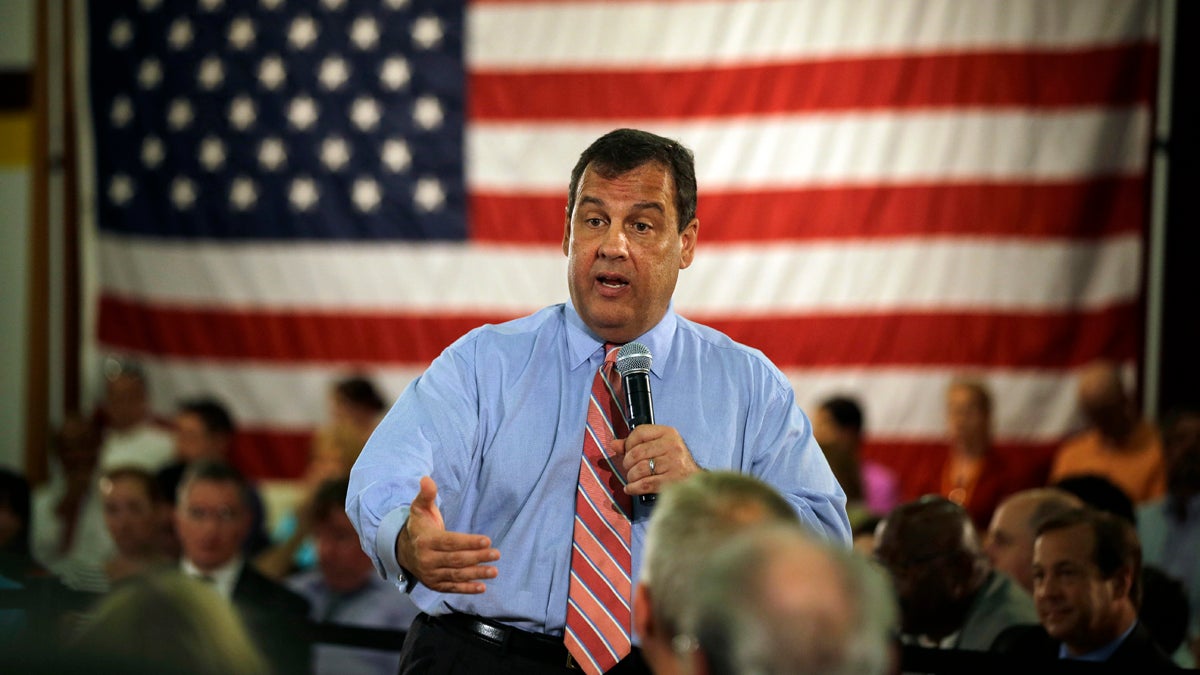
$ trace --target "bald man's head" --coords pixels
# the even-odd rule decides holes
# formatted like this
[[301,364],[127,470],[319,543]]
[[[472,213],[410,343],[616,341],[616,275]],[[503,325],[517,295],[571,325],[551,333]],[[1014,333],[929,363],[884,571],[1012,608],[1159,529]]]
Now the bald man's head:
[[1081,500],[1066,491],[1053,488],[1036,488],[1015,493],[1000,504],[994,513],[986,535],[984,549],[994,568],[1009,575],[1028,591],[1032,592],[1033,584],[1032,568],[1033,546],[1038,525],[1073,508],[1083,506]]
[[1116,364],[1108,361],[1097,361],[1087,365],[1080,373],[1078,381],[1078,400],[1081,411],[1087,419],[1102,435],[1119,443],[1126,439],[1134,427],[1136,418]]

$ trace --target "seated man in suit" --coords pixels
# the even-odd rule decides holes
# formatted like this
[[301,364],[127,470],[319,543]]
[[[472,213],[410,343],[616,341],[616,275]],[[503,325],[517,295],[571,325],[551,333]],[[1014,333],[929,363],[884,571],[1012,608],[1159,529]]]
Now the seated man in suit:
[[246,622],[250,632],[277,672],[286,673],[310,672],[309,646],[303,631],[309,608],[307,600],[264,576],[246,563],[242,553],[243,543],[251,528],[250,496],[247,482],[232,466],[218,462],[201,461],[190,466],[184,474],[179,489],[175,520],[182,553],[180,564],[183,573],[209,582],[217,593],[233,602]]
[[875,556],[892,575],[900,605],[902,640],[909,644],[945,649],[986,650],[1001,631],[1010,626],[1034,622],[1036,616],[1031,597],[1008,576],[994,571],[981,548],[978,535],[965,508],[943,497],[930,495],[895,508],[876,530]]
[[1033,488],[1015,493],[1002,501],[993,514],[985,539],[984,549],[995,570],[1008,574],[1028,592],[1033,593],[1032,565],[1033,549],[1037,528],[1041,523],[1070,509],[1083,506],[1083,502],[1071,493],[1055,488]]
[[1100,662],[1127,672],[1158,672],[1174,670],[1174,664],[1154,643],[1149,631],[1137,620],[1141,591],[1141,548],[1132,525],[1113,515],[1081,507],[1044,522],[1039,528],[1034,547],[1034,597],[1041,626],[1021,626],[1008,629],[997,638],[993,651],[1031,659],[1065,659]]

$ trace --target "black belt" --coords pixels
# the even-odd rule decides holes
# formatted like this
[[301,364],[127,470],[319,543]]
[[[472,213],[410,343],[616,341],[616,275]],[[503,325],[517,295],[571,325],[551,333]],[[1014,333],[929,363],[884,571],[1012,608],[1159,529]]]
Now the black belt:
[[462,613],[452,613],[444,615],[421,615],[418,620],[424,619],[429,624],[441,627],[451,632],[484,644],[501,652],[520,656],[543,663],[578,670],[578,664],[568,651],[561,638],[526,631],[480,617]]

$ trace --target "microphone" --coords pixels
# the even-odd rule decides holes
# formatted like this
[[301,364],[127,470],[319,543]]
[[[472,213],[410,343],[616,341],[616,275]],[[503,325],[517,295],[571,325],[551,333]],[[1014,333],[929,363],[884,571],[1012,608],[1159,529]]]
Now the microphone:
[[[652,362],[652,355],[646,346],[638,342],[624,344],[618,351],[616,362],[616,368],[622,379],[631,430],[640,424],[654,424],[653,405],[649,375]],[[657,496],[653,494],[639,495],[639,502],[644,505],[654,504]]]

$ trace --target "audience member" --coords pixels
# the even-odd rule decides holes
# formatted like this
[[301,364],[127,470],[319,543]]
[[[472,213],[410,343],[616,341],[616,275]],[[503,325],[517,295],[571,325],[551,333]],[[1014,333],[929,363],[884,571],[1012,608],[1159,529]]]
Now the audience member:
[[1015,493],[1002,502],[994,512],[985,539],[984,549],[994,569],[1009,575],[1027,592],[1033,593],[1033,546],[1038,526],[1046,520],[1066,511],[1083,505],[1082,501],[1070,493],[1056,488],[1033,488]]
[[241,474],[227,464],[202,460],[189,467],[181,481],[175,519],[182,551],[181,568],[184,573],[211,583],[215,592],[235,603],[256,640],[278,672],[308,672],[310,661],[308,645],[302,635],[302,624],[308,615],[309,604],[305,599],[264,576],[246,563],[242,553],[244,542],[251,528],[251,502],[249,486]]
[[[188,467],[194,463],[204,461],[226,463],[230,461],[234,440],[237,434],[236,422],[224,404],[212,397],[200,397],[180,402],[173,422],[175,452],[173,461],[159,470],[157,477],[162,493],[172,506],[176,504],[179,483]],[[265,532],[265,511],[261,497],[253,485],[249,485],[249,494],[251,502],[251,530],[245,541],[244,554],[254,555],[268,547],[268,538]]]
[[113,553],[114,546],[103,521],[103,513],[97,490],[97,466],[99,454],[99,436],[92,422],[77,414],[69,414],[54,439],[54,456],[57,466],[50,481],[34,490],[32,501],[31,538],[34,558],[47,569],[56,574],[67,566],[106,559]]
[[331,396],[331,421],[333,427],[353,440],[354,457],[350,459],[351,464],[376,428],[387,408],[387,404],[373,382],[364,375],[353,375],[338,381],[334,386]]
[[311,530],[312,524],[306,519],[316,490],[327,480],[346,477],[383,412],[384,402],[373,384],[363,376],[353,376],[336,382],[330,393],[330,422],[314,432],[308,465],[301,481],[302,494],[296,508],[283,515],[272,534],[272,545],[255,559],[255,565],[271,578],[280,579],[289,574],[312,569],[317,563],[317,554]]
[[1039,527],[1034,550],[1034,595],[1040,625],[1013,627],[999,636],[993,647],[995,651],[1036,660],[1067,659],[1102,662],[1127,672],[1157,672],[1173,670],[1175,665],[1157,646],[1145,626],[1137,620],[1141,592],[1141,551],[1133,526],[1119,517],[1089,508],[1075,509],[1047,521]]
[[1177,665],[1193,666],[1189,652],[1184,647],[1188,632],[1190,619],[1190,607],[1184,587],[1180,582],[1155,566],[1143,564],[1141,576],[1142,599],[1137,618],[1147,629],[1163,653],[1173,657]]
[[655,673],[665,675],[682,672],[672,644],[682,628],[686,607],[696,588],[696,576],[703,562],[721,542],[752,524],[771,522],[799,524],[796,512],[774,488],[751,476],[725,471],[700,472],[664,489],[654,509],[648,526],[643,574],[634,592],[634,627],[641,640],[642,655]]
[[115,545],[115,552],[106,559],[80,561],[62,570],[60,575],[64,584],[71,589],[101,593],[107,592],[117,583],[168,564],[168,557],[162,546],[161,532],[164,521],[169,520],[169,508],[159,492],[158,484],[153,475],[139,466],[110,469],[98,480],[105,525]]
[[853,526],[860,520],[871,515],[881,516],[899,504],[899,488],[897,476],[885,466],[862,458],[861,448],[863,439],[864,417],[860,405],[852,398],[839,396],[827,399],[821,403],[812,419],[814,437],[823,451],[838,481],[847,495],[847,509]]
[[897,612],[894,599],[884,575],[863,558],[811,538],[803,529],[788,524],[753,528],[719,549],[703,567],[693,591],[695,599],[684,626],[691,637],[682,647],[690,647],[694,673],[713,675],[745,675],[773,673],[800,675],[881,675],[894,671],[895,652],[890,638]]
[[1081,474],[1064,478],[1054,483],[1052,487],[1068,492],[1082,501],[1085,506],[1114,515],[1134,524],[1136,520],[1134,504],[1124,490],[1107,478],[1096,474]]
[[1187,594],[1192,615],[1190,631],[1193,636],[1200,636],[1200,407],[1174,409],[1164,417],[1163,440],[1167,477],[1167,493],[1165,497],[1143,505],[1137,510],[1137,527],[1146,562],[1156,566],[1182,583]]
[[898,595],[901,614],[902,637],[906,643],[949,649],[986,650],[1001,631],[1010,626],[1034,621],[1036,617],[1031,597],[1008,576],[993,571],[980,546],[978,536],[965,509],[941,496],[929,496],[898,506],[880,524],[876,534],[876,557],[890,572]]
[[0,575],[17,582],[40,572],[40,568],[33,558],[30,545],[31,531],[31,495],[28,482],[22,475],[7,469],[0,468]]
[[[318,570],[302,573],[288,579],[287,586],[310,601],[310,619],[317,622],[406,631],[419,611],[409,597],[378,576],[369,557],[362,551],[357,534],[344,511],[349,479],[341,478],[324,482],[315,494],[311,506],[311,518],[318,556]],[[340,675],[344,673],[394,675],[399,670],[399,652],[326,645],[314,647],[313,657],[315,672],[319,674]]]
[[200,397],[181,402],[173,420],[174,442],[173,461],[162,468],[158,473],[158,479],[166,496],[174,502],[179,483],[188,465],[199,460],[228,462],[237,427],[232,417],[225,406],[214,398]]
[[266,675],[272,671],[232,606],[202,584],[174,571],[167,570],[141,578],[114,591],[102,600],[72,644],[72,660],[87,668],[87,672],[162,673],[180,673],[184,675]]
[[173,452],[170,434],[158,426],[152,416],[148,398],[147,383],[141,370],[129,364],[123,364],[118,371],[107,377],[105,395],[101,408],[105,425],[100,456],[100,467],[103,471],[113,467],[136,465],[154,472],[171,461]]
[[1154,426],[1139,416],[1126,392],[1116,364],[1100,360],[1085,367],[1079,376],[1078,395],[1079,406],[1089,425],[1087,429],[1065,443],[1055,458],[1050,477],[1051,482],[1070,476],[1082,474],[1096,474],[1106,477],[1119,487],[1137,504],[1163,496],[1166,488],[1165,468],[1159,434]]
[[852,532],[852,547],[855,552],[869,559],[873,558],[875,547],[875,533],[879,523],[884,519],[879,516],[872,516],[863,520],[853,527]]
[[1043,484],[1044,475],[1032,476],[1032,470],[992,446],[992,398],[989,390],[982,381],[966,378],[952,380],[946,391],[947,431],[947,448],[943,461],[915,467],[913,472],[907,479],[911,484],[908,493],[925,494],[939,494],[964,507],[970,515],[977,531],[985,531],[995,508],[1003,498],[1017,491]]

